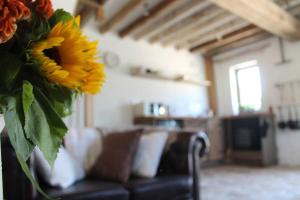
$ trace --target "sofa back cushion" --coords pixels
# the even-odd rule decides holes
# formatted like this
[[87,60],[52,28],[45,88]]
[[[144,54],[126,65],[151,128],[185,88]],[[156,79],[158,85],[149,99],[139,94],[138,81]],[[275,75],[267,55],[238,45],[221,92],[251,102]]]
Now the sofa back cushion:
[[137,177],[148,178],[152,178],[156,176],[158,168],[164,148],[168,137],[168,133],[164,131],[153,131],[148,133],[144,133],[141,137],[133,163],[132,174]]
[[106,180],[119,182],[126,183],[130,175],[134,156],[139,142],[140,136],[142,132],[142,128],[137,130],[133,130],[121,132],[117,132],[111,133],[107,135],[103,138],[103,146],[101,154],[96,161],[89,174],[93,177]]
[[64,142],[66,150],[70,153],[70,154],[79,164],[81,166],[85,169],[86,172],[88,172],[94,164],[97,159],[101,153],[102,151],[102,139],[103,137],[101,133],[98,129],[94,128],[71,128],[66,136],[65,135]]
[[44,182],[53,187],[66,188],[70,186],[75,183],[75,182],[84,178],[85,174],[84,170],[74,159],[63,147],[61,147],[58,153],[57,158],[52,168],[50,166],[44,157],[41,151],[37,148],[34,151],[35,166],[38,173],[43,180]]

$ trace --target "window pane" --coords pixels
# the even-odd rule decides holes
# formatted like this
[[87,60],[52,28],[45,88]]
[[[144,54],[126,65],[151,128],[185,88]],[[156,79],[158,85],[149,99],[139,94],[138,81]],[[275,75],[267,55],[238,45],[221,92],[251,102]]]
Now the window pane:
[[240,107],[246,108],[247,109],[260,110],[261,106],[261,95],[262,97],[261,90],[261,82],[259,68],[258,66],[254,66],[256,67],[251,67],[237,70],[237,80],[239,93],[239,97]]

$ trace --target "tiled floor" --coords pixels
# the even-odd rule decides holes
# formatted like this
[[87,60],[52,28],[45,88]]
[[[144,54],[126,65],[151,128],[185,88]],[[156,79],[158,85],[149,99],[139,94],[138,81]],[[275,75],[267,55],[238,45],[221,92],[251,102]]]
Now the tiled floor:
[[202,200],[300,200],[300,168],[275,167],[267,168],[254,168],[231,166],[226,166],[224,167],[220,167],[205,169],[202,173]]

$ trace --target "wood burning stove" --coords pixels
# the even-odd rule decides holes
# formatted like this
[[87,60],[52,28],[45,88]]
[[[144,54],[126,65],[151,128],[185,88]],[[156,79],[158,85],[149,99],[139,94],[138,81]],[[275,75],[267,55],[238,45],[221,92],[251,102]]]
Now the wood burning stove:
[[250,114],[252,115],[235,116],[227,117],[223,119],[223,124],[225,133],[226,143],[226,159],[228,163],[235,164],[260,165],[261,166],[276,164],[277,162],[277,151],[275,139],[274,119],[273,115],[265,114]]

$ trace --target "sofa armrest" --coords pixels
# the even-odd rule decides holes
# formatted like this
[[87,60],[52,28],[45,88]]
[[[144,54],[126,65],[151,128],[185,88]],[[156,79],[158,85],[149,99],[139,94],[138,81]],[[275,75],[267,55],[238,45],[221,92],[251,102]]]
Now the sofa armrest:
[[[22,170],[22,169],[18,161],[14,150],[12,146],[8,137],[7,133],[5,131],[1,133],[1,151],[2,159],[3,181],[3,188],[4,198],[8,200],[16,200],[14,199],[23,200],[30,200],[34,199],[36,192],[31,183],[26,176]],[[29,165],[31,164],[29,160]]]
[[189,159],[190,165],[189,163],[190,169],[190,174],[192,174],[193,180],[193,195],[195,200],[200,200],[201,192],[201,179],[200,175],[201,165],[201,158],[205,156],[209,151],[210,145],[209,140],[207,136],[204,132],[199,132],[191,136],[191,141]]
[[169,149],[166,154],[165,154],[161,163],[161,171],[164,173],[168,173],[183,174],[191,176],[193,179],[193,195],[195,200],[200,200],[200,162],[201,158],[207,154],[209,150],[209,140],[207,136],[204,132],[182,132],[178,134],[177,139],[171,144]]

